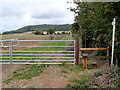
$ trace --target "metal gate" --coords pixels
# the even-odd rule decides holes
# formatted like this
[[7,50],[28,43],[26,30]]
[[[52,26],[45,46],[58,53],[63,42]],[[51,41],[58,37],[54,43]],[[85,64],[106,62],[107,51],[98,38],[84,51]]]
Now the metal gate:
[[1,55],[0,55],[1,57],[0,64],[75,64],[75,40],[19,40],[16,38],[17,39],[1,40],[1,51],[0,49]]

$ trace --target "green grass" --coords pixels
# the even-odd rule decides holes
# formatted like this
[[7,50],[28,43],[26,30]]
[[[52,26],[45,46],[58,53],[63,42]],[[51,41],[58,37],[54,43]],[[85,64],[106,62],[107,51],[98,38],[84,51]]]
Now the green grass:
[[4,83],[9,83],[13,80],[12,79],[16,78],[17,79],[30,79],[35,76],[41,73],[42,71],[43,73],[43,71],[46,66],[44,65],[39,65],[41,66],[35,65],[23,65],[23,67],[13,72],[13,74],[11,78],[4,81]]
[[63,70],[62,68],[61,73],[68,73],[68,71],[64,69]]
[[[65,48],[63,47],[44,47],[46,48],[42,47],[34,47],[36,48],[32,48],[24,49],[24,51],[28,51],[33,50],[40,51],[38,50],[43,51],[54,50],[52,51],[56,50],[55,51],[59,50],[63,50]],[[66,44],[67,43],[63,41],[59,42],[55,42],[57,41],[53,42],[46,42],[42,44],[39,45],[42,46],[65,46]],[[54,40],[66,40],[68,38],[64,37],[60,37],[58,38]]]
[[86,70],[82,67],[84,66],[78,65],[75,66],[71,68],[70,67],[70,71],[77,72]]
[[69,65],[64,64],[60,65],[57,66],[61,66],[59,67],[66,69],[73,72],[77,72],[76,73],[80,71],[84,71],[85,69],[82,67],[84,66],[78,65],[73,66]]
[[[29,68],[25,67],[22,68],[25,68],[21,70],[21,69],[16,70],[13,74],[12,77],[12,78],[25,79],[31,79],[33,77],[39,75],[42,71],[43,73],[43,71],[46,66],[44,65],[29,65],[30,67]],[[24,70],[27,69],[29,70]]]
[[12,78],[8,79],[2,82],[8,84],[9,83],[13,80],[11,79]]
[[94,77],[98,77],[102,75],[103,71],[98,71],[94,73]]
[[[86,73],[87,74],[80,75],[80,79],[73,79],[72,82],[67,84],[66,87],[69,88],[78,88],[76,89],[83,88],[89,88],[90,87],[92,83],[91,78],[92,78],[92,74]],[[73,73],[73,70],[76,74],[83,70],[86,70],[81,66],[77,66],[73,68],[72,71]],[[92,69],[91,67],[90,69]]]
[[[82,65],[77,65],[73,66],[64,64],[60,65],[57,66],[61,66],[59,67],[72,71],[78,73],[76,72],[83,71],[85,70]],[[93,69],[94,68],[89,66],[88,69],[89,70]]]
[[95,68],[92,66],[88,66],[87,69],[90,70]]
[[88,88],[90,86],[89,81],[89,80],[81,78],[82,79],[77,80],[73,80],[73,84],[67,84],[67,86],[65,87],[70,88]]

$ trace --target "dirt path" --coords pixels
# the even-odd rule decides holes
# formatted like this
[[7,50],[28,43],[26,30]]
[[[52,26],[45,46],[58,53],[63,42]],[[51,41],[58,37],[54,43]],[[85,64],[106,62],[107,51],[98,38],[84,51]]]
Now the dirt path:
[[44,70],[44,72],[39,75],[32,78],[33,79],[29,79],[25,80],[27,79],[22,80],[14,79],[8,86],[7,84],[3,86],[4,88],[11,87],[12,86],[16,87],[20,88],[18,87],[27,88],[31,87],[40,88],[59,88],[63,87],[64,88],[68,81],[67,79],[63,77],[60,73],[61,72],[61,68],[59,67],[54,66],[56,65],[52,65],[50,66]]
[[9,65],[11,64],[7,65],[9,64],[5,64],[3,65],[2,66],[2,80],[5,80],[11,76],[13,72],[19,68],[22,68],[22,65]]
[[[44,71],[37,76],[36,76],[31,79],[14,79],[10,82],[12,83],[7,84],[3,84],[3,88],[11,88],[9,87],[14,88],[14,87],[17,88],[65,88],[68,83],[73,83],[71,82],[75,79],[80,79],[81,76],[86,75],[89,77],[89,75],[93,74],[96,71],[101,70],[101,68],[94,69],[81,71],[77,72],[75,72],[68,70],[65,68],[63,68],[57,65],[51,65],[48,67],[46,67]],[[73,67],[75,66],[70,66]]]
[[2,87],[2,65],[0,65],[0,90]]

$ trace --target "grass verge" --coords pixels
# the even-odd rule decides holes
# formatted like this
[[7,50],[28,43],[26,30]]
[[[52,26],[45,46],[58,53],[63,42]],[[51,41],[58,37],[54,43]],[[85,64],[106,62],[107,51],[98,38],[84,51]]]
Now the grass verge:
[[73,80],[73,83],[71,84],[67,84],[67,86],[65,87],[70,88],[88,88],[90,85],[89,81],[90,82],[88,79],[81,78],[78,80]]
[[11,79],[12,78],[8,79],[2,82],[8,84],[9,83],[13,80]]
[[[28,70],[24,70],[28,68],[26,67],[23,68],[25,69],[15,71],[13,75],[12,76],[13,78],[24,79],[30,79],[35,76],[41,73],[42,71],[43,73],[43,71],[46,66],[44,65],[31,65]],[[28,64],[28,66],[29,66],[29,65]]]

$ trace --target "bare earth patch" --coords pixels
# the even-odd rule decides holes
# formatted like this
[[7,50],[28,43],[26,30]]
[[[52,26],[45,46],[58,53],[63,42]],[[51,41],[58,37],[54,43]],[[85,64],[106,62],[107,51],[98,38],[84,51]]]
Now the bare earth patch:
[[[88,75],[88,76],[99,70],[101,70],[101,68],[95,69],[87,70],[76,72],[71,71],[66,69],[67,68],[63,68],[57,65],[51,65],[48,67],[46,67],[44,71],[37,76],[36,76],[31,79],[16,79],[14,78],[9,84],[5,84],[4,82],[3,87],[4,88],[13,88],[11,87],[20,88],[65,88],[68,83],[73,83],[71,82],[75,79],[80,79],[80,77],[84,75]],[[74,65],[71,65],[71,67],[74,67]]]
[[50,66],[44,70],[44,72],[39,75],[32,78],[33,79],[28,79],[24,80],[26,79],[22,80],[15,79],[9,84],[3,85],[4,88],[11,87],[12,86],[17,87],[20,88],[18,87],[26,88],[32,86],[34,86],[36,88],[59,88],[63,87],[63,89],[66,85],[68,81],[66,78],[62,77],[62,75],[60,75],[61,69],[61,68],[54,65],[52,66],[53,65]]
[[9,64],[6,64],[2,65],[2,80],[5,80],[10,77],[13,73],[13,72],[19,68],[22,68],[22,65],[9,65],[11,64],[7,65]]

